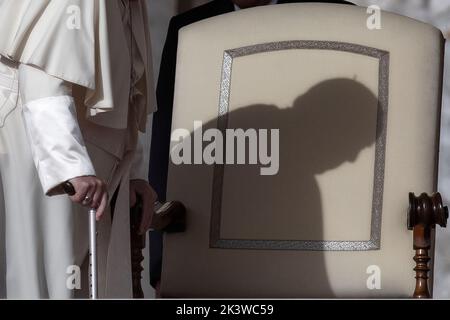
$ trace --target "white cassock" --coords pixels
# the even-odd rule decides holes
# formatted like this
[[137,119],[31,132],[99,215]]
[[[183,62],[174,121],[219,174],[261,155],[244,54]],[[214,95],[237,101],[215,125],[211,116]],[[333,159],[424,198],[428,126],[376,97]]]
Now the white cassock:
[[6,272],[7,298],[68,298],[79,296],[73,288],[73,271],[85,262],[88,248],[87,210],[71,203],[67,196],[61,194],[60,184],[77,176],[96,175],[107,182],[110,197],[118,191],[113,222],[108,211],[98,226],[99,276],[99,297],[132,298],[131,268],[129,234],[129,179],[147,179],[147,161],[145,131],[148,116],[156,110],[153,88],[149,27],[145,0],[3,0],[0,5],[0,175],[3,189],[5,222]]

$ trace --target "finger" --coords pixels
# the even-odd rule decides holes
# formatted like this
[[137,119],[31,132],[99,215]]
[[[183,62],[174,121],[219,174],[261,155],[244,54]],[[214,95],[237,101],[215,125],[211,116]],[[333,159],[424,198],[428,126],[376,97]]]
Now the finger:
[[153,207],[153,203],[155,202],[155,198],[151,192],[147,196],[143,197],[142,212],[142,218],[140,226],[140,231],[138,232],[142,235],[145,234],[148,229],[150,228],[154,212]]
[[86,196],[89,190],[89,184],[87,183],[81,183],[76,186],[76,194],[72,196],[69,197],[71,201],[82,204],[82,203]]
[[102,200],[103,193],[105,192],[105,189],[102,183],[100,182],[98,182],[95,189],[95,192],[92,198],[92,207],[94,208],[98,208]]
[[96,207],[92,204],[96,203],[94,201],[95,191],[96,193],[96,188],[94,187],[90,187],[87,192],[86,195],[82,201],[82,203],[81,204],[86,207]]
[[85,196],[81,202],[82,206],[90,208],[93,207],[93,199],[96,189],[95,183],[94,182],[90,182]]
[[149,210],[151,211],[148,211],[144,214],[143,215],[141,223],[139,230],[139,234],[142,235],[143,235],[151,228],[154,211],[153,210]]
[[147,197],[143,197],[142,204],[142,216],[139,229],[139,234],[142,235],[146,232],[146,226],[148,222],[149,218],[149,215],[151,215],[151,212],[149,212],[148,199]]
[[136,205],[137,199],[136,189],[134,188],[133,187],[130,191],[130,208],[132,208]]
[[151,196],[153,200],[152,201],[152,205],[158,200],[158,196],[155,190],[149,185],[150,186],[150,190]]
[[104,191],[101,202],[97,210],[96,218],[98,222],[99,221],[104,213],[105,209],[106,209],[108,197],[107,199],[107,193],[105,192]]

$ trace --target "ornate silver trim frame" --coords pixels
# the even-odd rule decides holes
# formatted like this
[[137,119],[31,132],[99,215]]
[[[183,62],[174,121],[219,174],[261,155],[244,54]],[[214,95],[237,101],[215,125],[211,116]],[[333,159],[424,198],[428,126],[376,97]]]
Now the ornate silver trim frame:
[[258,44],[234,49],[226,50],[223,57],[222,74],[218,118],[218,129],[224,133],[228,125],[228,115],[233,61],[235,58],[268,52],[297,49],[312,49],[341,51],[373,57],[379,60],[379,83],[377,121],[376,127],[377,133],[374,173],[374,181],[370,239],[361,241],[333,241],[289,240],[262,240],[222,239],[220,235],[223,180],[224,176],[224,164],[215,164],[214,169],[211,210],[210,241],[210,248],[235,249],[288,250],[339,251],[363,251],[380,249],[384,180],[387,119],[389,91],[389,52],[373,48],[350,43],[327,41],[293,40]]

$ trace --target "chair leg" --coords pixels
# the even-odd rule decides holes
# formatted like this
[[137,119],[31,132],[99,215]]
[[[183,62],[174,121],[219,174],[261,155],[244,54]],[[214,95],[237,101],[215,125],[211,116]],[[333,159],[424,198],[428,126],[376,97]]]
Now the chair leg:
[[429,262],[431,258],[428,253],[431,247],[431,232],[437,224],[442,227],[446,227],[447,221],[449,215],[447,206],[443,206],[442,198],[440,194],[436,193],[431,196],[424,193],[417,197],[412,192],[409,195],[408,223],[408,229],[413,231],[413,247],[416,252],[413,259],[416,263],[414,270],[416,273],[416,284],[413,298],[431,298],[428,282],[429,282]]
[[142,251],[146,246],[146,239],[145,235],[139,235],[139,228],[142,216],[142,204],[140,199],[138,199],[137,205],[131,209],[130,214],[130,234],[131,256],[132,279],[133,299],[143,299],[144,295],[141,283],[143,267],[142,266],[142,262],[144,258]]
[[[144,258],[142,251],[146,246],[146,235],[139,235],[139,228],[142,217],[142,200],[138,195],[136,204],[130,211],[130,236],[131,254],[132,276],[133,298],[138,299],[144,298],[144,295],[141,283],[143,267],[142,266],[142,262]],[[152,219],[152,229],[168,233],[175,233],[184,232],[186,228],[186,208],[180,201],[171,201],[163,204],[159,203],[155,204],[155,213]]]

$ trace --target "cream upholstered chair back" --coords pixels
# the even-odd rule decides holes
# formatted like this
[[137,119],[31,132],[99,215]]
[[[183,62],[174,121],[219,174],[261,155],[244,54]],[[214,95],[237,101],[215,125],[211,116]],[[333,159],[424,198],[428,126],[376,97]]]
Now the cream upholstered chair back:
[[[372,18],[363,7],[326,4],[288,4],[243,10],[198,22],[182,29],[179,39],[173,122],[173,152],[169,170],[168,197],[182,201],[188,209],[187,232],[166,235],[164,245],[162,295],[179,297],[410,297],[414,289],[412,234],[406,227],[409,192],[432,192],[436,189],[443,55],[443,39],[440,31],[431,26],[399,15],[381,12],[381,29],[368,28]],[[242,149],[231,134],[235,134],[247,144]]]

